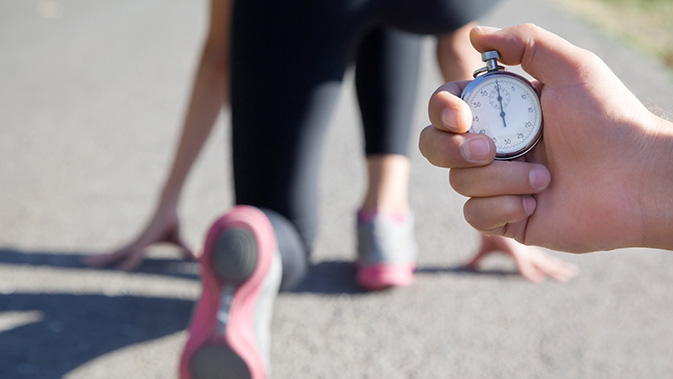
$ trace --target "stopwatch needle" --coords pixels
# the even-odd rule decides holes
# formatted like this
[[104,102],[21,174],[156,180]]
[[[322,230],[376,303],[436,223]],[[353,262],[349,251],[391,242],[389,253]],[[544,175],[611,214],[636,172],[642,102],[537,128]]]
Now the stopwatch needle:
[[502,101],[503,99],[500,92],[500,86],[497,80],[496,81],[496,87],[498,95],[497,99],[499,103],[500,109],[500,115],[502,119],[504,127],[507,127],[506,121],[505,117],[506,115],[504,111]]

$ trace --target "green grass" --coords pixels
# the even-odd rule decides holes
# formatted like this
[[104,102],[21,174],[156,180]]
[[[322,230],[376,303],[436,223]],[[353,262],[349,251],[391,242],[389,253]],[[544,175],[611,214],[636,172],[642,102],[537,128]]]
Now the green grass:
[[558,0],[560,4],[592,23],[609,35],[622,40],[646,52],[657,56],[673,70],[673,0]]

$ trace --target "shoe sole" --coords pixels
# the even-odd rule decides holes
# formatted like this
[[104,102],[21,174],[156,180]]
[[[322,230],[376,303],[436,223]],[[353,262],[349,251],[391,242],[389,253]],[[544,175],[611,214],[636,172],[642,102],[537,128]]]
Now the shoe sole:
[[412,285],[414,279],[413,274],[415,268],[415,264],[411,264],[389,264],[367,265],[357,265],[356,281],[359,285],[367,290],[372,291],[382,290],[393,287],[400,287]]
[[200,261],[203,289],[189,328],[189,337],[180,360],[180,378],[185,379],[224,378],[260,379],[266,376],[264,361],[256,345],[253,327],[253,312],[264,279],[270,268],[276,244],[272,227],[267,217],[258,209],[247,206],[238,206],[216,221],[208,232]]

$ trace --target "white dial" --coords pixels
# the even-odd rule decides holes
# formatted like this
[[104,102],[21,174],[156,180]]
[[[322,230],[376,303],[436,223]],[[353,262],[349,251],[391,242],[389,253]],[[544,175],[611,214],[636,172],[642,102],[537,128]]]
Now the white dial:
[[478,77],[466,87],[461,96],[471,109],[473,117],[470,132],[486,134],[493,140],[496,146],[496,159],[512,159],[521,156],[530,150],[540,140],[542,124],[542,113],[538,94],[529,82],[515,74],[499,71],[493,71]]

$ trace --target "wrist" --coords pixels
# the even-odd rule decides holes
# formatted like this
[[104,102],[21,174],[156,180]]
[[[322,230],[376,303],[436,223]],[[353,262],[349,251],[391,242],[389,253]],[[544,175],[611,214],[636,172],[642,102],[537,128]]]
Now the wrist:
[[180,188],[174,188],[175,186],[166,185],[161,192],[158,203],[157,208],[167,211],[173,211],[177,212],[177,208],[180,196]]

